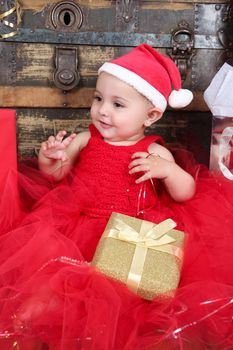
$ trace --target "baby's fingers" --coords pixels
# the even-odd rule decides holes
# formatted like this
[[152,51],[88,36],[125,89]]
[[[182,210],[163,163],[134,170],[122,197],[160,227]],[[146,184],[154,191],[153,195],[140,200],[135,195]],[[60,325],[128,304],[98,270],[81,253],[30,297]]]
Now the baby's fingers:
[[128,167],[130,168],[128,169],[131,169],[137,166],[140,166],[145,164],[148,163],[147,159],[145,158],[137,158],[132,161],[130,163]]
[[132,166],[129,171],[129,174],[134,174],[139,173],[139,177],[136,181],[137,185],[138,184],[151,178],[151,176],[150,167],[147,159],[138,159],[131,162],[131,166]]
[[47,148],[51,148],[55,146],[56,144],[61,143],[62,143],[64,136],[68,133],[64,130],[62,130],[58,132],[56,136],[51,135],[50,137],[49,135],[47,142],[46,140]]
[[148,157],[149,154],[146,152],[135,152],[132,156],[131,158],[133,159],[138,158],[144,158],[144,159]]
[[65,138],[62,142],[64,146],[68,146],[74,139],[77,135],[74,133]]
[[65,130],[62,130],[58,132],[55,138],[57,141],[62,142],[64,137],[67,133]]
[[48,143],[46,142],[42,142],[41,144],[41,148],[44,152],[45,151],[48,149]]
[[149,170],[149,165],[147,164],[141,164],[133,167],[129,170],[129,174],[133,174],[139,172],[148,172]]
[[48,140],[46,141],[47,147],[48,148],[54,147],[56,140],[57,139],[53,136],[49,136]]

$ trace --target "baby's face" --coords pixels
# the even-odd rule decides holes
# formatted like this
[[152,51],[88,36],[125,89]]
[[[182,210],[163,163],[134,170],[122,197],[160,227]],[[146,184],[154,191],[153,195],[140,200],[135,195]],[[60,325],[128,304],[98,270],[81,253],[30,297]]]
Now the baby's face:
[[138,93],[135,89],[119,79],[103,71],[98,78],[94,98],[91,109],[91,117],[93,123],[106,141],[111,143],[116,142],[121,142],[125,144],[136,142],[144,136],[145,122],[147,118],[148,112],[152,107],[152,105],[145,97]]

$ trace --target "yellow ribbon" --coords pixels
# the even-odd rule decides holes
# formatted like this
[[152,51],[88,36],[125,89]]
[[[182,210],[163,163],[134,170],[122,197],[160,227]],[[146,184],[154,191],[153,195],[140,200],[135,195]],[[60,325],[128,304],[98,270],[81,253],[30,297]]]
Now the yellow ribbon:
[[181,248],[172,245],[176,240],[167,233],[176,227],[176,223],[171,219],[165,220],[158,224],[156,224],[142,220],[140,230],[138,231],[126,223],[121,218],[121,214],[111,216],[111,228],[106,229],[106,237],[109,237],[136,244],[136,246],[128,276],[127,283],[128,287],[134,291],[137,292],[140,283],[148,248],[174,255],[180,259],[182,259],[182,252]]
[[[18,3],[16,1],[16,6],[13,7],[9,10],[1,14],[0,15],[0,20],[3,20],[3,23],[6,26],[11,28],[16,29],[14,24],[6,20],[4,20],[3,19],[11,14],[15,11],[16,11],[17,15],[17,24],[19,24],[20,20],[20,8]],[[0,34],[0,39],[3,39],[11,37],[17,34],[17,30],[15,30],[11,32],[6,34]]]
[[0,15],[0,20],[1,20],[6,17],[13,13],[16,9],[16,6],[13,7],[9,10],[1,14]]

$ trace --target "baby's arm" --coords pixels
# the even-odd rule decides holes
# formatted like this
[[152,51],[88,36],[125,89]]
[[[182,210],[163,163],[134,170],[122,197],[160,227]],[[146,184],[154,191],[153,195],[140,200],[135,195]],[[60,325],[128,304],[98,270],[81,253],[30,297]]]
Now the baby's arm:
[[129,166],[130,172],[131,174],[139,172],[144,172],[144,175],[143,175],[137,179],[137,183],[140,183],[151,178],[156,178],[161,180],[164,184],[168,192],[175,201],[181,202],[190,199],[194,195],[195,191],[195,182],[192,176],[175,163],[175,161],[170,151],[169,151],[164,147],[158,144],[154,143],[149,146],[148,153],[144,152],[138,152],[133,154],[132,159],[133,159]]
[[77,134],[72,134],[64,139],[65,134],[66,136],[66,131],[59,131],[56,136],[50,136],[47,141],[42,143],[39,153],[38,160],[39,167],[44,173],[52,176],[58,181],[65,177],[70,170],[72,166],[76,160],[81,150],[87,143],[90,137],[90,132],[84,132]]

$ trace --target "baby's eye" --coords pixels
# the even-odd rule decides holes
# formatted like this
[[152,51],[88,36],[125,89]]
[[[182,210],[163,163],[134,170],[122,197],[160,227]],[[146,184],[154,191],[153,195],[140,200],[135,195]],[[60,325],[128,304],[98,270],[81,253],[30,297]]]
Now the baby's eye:
[[124,108],[123,104],[122,104],[118,102],[114,102],[114,106],[117,108]]
[[94,97],[94,101],[95,100],[99,102],[103,99],[98,95],[95,95]]

